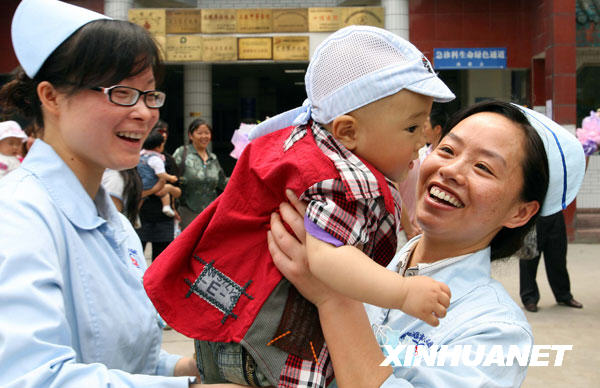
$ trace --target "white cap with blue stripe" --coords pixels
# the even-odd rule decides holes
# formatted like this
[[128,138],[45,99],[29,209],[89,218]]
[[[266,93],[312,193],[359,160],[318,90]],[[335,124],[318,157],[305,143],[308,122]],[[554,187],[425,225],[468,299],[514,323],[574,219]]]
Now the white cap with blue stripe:
[[337,117],[405,89],[434,98],[438,102],[448,102],[456,97],[436,75],[427,59],[414,45],[402,38],[386,30],[368,26],[350,26],[339,30],[331,35],[320,44],[315,51],[306,72],[305,79],[307,98],[301,107],[283,113],[265,121],[253,129],[249,137],[252,139],[288,126],[305,124],[311,119],[322,124],[327,124]]
[[573,134],[546,116],[527,108],[514,104],[523,112],[532,126],[536,129],[543,142],[548,159],[549,173],[549,184],[545,200],[540,211],[540,216],[547,216],[565,209],[576,197],[585,175],[585,156],[581,144]]

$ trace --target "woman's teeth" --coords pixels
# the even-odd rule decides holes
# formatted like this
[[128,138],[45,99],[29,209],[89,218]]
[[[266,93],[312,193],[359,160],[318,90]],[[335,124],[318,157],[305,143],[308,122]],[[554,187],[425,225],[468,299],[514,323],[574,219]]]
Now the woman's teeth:
[[450,204],[455,207],[460,208],[464,207],[464,206],[457,198],[452,195],[448,193],[443,191],[437,187],[433,186],[430,190],[430,194],[431,196],[444,201]]
[[118,132],[117,135],[118,136],[125,139],[126,140],[135,141],[139,140],[144,136],[140,133],[128,132]]

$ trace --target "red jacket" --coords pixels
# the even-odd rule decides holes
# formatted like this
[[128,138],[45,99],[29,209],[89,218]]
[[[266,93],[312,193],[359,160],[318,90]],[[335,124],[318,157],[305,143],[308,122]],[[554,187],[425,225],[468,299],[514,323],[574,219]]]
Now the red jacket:
[[[273,263],[268,250],[266,237],[271,213],[277,210],[280,203],[286,201],[284,190],[289,187],[298,195],[302,194],[307,188],[323,180],[339,178],[339,174],[330,159],[317,147],[311,134],[298,141],[287,151],[283,152],[283,144],[290,134],[293,126],[256,139],[249,144],[238,161],[224,192],[188,226],[174,242],[169,245],[147,270],[144,276],[144,287],[161,316],[176,330],[192,338],[217,342],[240,342],[263,304],[282,276]],[[191,286],[198,278],[203,298],[191,290]],[[216,272],[227,275],[231,282]]]

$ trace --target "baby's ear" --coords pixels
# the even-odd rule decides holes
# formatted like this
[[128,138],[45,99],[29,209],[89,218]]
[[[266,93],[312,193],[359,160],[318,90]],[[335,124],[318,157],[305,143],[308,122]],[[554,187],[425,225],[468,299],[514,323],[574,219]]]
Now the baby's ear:
[[329,125],[331,134],[350,151],[355,150],[357,142],[358,134],[357,120],[353,117],[349,115],[342,115],[335,118],[331,124]]

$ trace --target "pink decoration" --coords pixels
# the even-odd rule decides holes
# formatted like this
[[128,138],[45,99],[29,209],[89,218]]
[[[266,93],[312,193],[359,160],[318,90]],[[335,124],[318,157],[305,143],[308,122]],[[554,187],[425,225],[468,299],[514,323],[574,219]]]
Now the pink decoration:
[[[600,144],[600,117],[597,112],[591,111],[589,116],[583,119],[582,124],[582,128],[577,128],[576,133],[577,137],[581,144],[584,145],[584,150],[587,156],[588,156],[595,152]],[[591,145],[592,142],[596,144],[596,148]]]
[[239,128],[234,131],[231,141],[234,146],[234,150],[230,154],[230,156],[238,160],[242,153],[245,148],[250,142],[248,138],[249,133],[257,124],[247,124],[241,123]]

